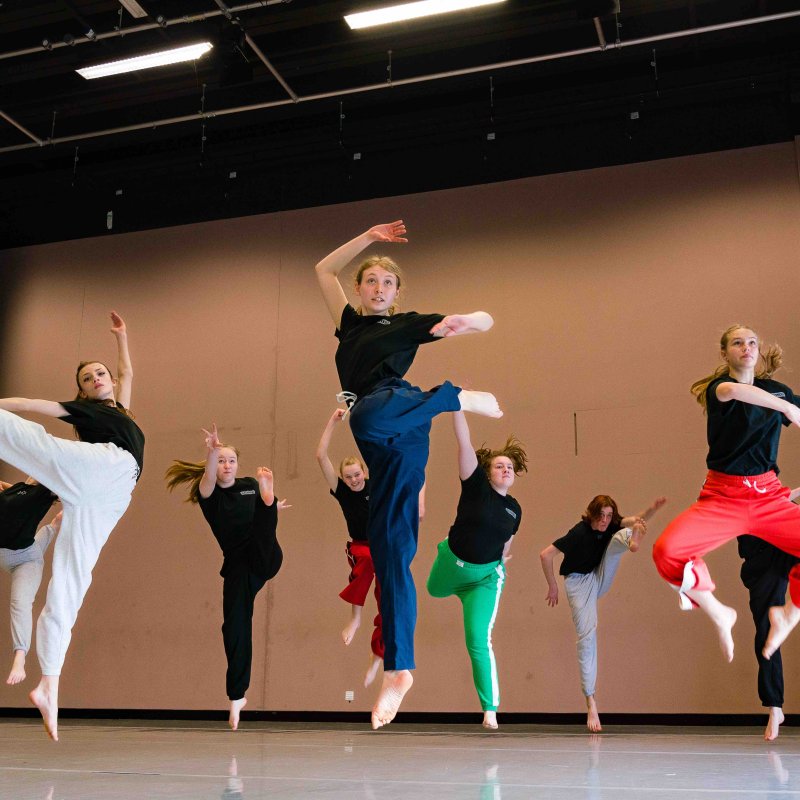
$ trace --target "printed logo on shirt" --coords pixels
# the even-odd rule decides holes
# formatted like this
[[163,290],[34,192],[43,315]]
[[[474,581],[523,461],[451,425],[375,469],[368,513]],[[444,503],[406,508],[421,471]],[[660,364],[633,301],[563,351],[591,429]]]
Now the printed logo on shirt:
[[780,391],[778,392],[772,392],[771,394],[776,397],[781,398],[785,398],[786,396],[784,392]]
[[248,489],[240,491],[240,495],[252,495],[256,494],[256,490],[254,489]]
[[381,318],[377,323],[378,324],[386,325],[390,325],[391,323],[389,319],[385,318]]
[[509,508],[506,507],[505,510],[512,518],[517,519],[517,515],[514,511]]

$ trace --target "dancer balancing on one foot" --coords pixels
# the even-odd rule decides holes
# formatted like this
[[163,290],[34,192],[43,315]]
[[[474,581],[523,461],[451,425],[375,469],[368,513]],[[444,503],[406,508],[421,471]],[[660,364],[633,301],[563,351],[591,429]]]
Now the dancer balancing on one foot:
[[[776,460],[782,424],[800,426],[800,407],[790,387],[771,379],[783,361],[779,346],[760,347],[758,336],[750,327],[736,324],[724,331],[720,344],[722,363],[712,374],[695,382],[690,389],[707,414],[708,473],[697,502],[672,521],[654,544],[653,555],[658,572],[678,590],[682,608],[688,610],[695,604],[708,614],[715,627],[723,655],[729,663],[733,657],[732,629],[737,612],[719,602],[713,593],[715,587],[702,556],[742,533],[750,533],[793,555],[800,556],[800,508],[787,501],[790,491],[778,481]],[[770,611],[771,628],[763,650],[764,656],[769,659],[800,619],[800,570],[796,565],[789,574],[790,601]]]
[[223,579],[223,617],[222,634],[227,661],[226,688],[230,704],[229,725],[234,730],[238,729],[241,711],[246,704],[245,694],[250,684],[252,653],[252,617],[256,595],[268,581],[278,573],[282,563],[282,551],[276,537],[278,509],[291,507],[275,498],[272,471],[266,467],[257,467],[256,477],[237,478],[239,453],[237,449],[220,441],[215,423],[209,432],[205,430],[206,461],[190,462],[177,460],[166,471],[167,486],[171,490],[184,483],[189,484],[188,502],[198,503],[223,553],[223,564],[220,574]]
[[622,517],[614,500],[606,495],[599,495],[591,500],[579,523],[565,535],[541,551],[540,558],[548,589],[545,599],[550,608],[558,605],[559,595],[554,569],[554,560],[559,554],[564,556],[559,572],[564,578],[564,585],[577,635],[577,651],[582,690],[586,700],[588,729],[594,733],[602,730],[596,700],[597,662],[597,601],[610,590],[623,553],[637,551],[646,532],[646,523],[667,500],[663,497],[656,498],[650,506],[638,514]]
[[458,447],[458,462],[461,491],[455,520],[446,539],[439,543],[437,556],[427,581],[427,589],[433,597],[457,596],[462,605],[467,650],[472,664],[473,679],[484,714],[483,727],[491,730],[498,729],[496,713],[499,703],[499,682],[491,637],[506,576],[505,563],[510,557],[512,538],[519,529],[522,513],[519,503],[508,493],[517,475],[527,471],[527,458],[523,445],[511,435],[500,450],[473,449],[465,414],[457,411],[452,417]]
[[[333,413],[324,430],[317,448],[317,459],[321,470],[330,488],[330,493],[339,502],[351,539],[345,548],[351,570],[348,585],[339,595],[342,599],[351,604],[351,618],[342,632],[342,638],[346,646],[350,644],[361,623],[363,606],[374,577],[374,567],[369,547],[367,528],[369,508],[369,480],[366,467],[360,457],[348,456],[342,460],[337,474],[330,460],[328,453],[333,431],[346,415],[345,409],[337,409]],[[374,620],[370,661],[365,675],[364,686],[368,687],[374,680],[383,662],[384,649],[380,611],[380,586],[376,579],[374,592],[378,610]],[[425,486],[419,494],[419,519],[423,518]]]
[[[143,464],[144,437],[129,412],[133,373],[128,348],[126,324],[118,314],[111,312],[112,330],[117,342],[118,358],[118,378],[100,361],[81,362],[76,371],[78,394],[74,401],[57,402],[37,399],[9,398],[0,400],[0,458],[32,476],[60,498],[63,512],[60,531],[56,541],[46,603],[37,623],[37,654],[42,671],[41,682],[28,696],[41,713],[47,733],[57,741],[57,723],[59,678],[79,609],[92,578],[92,570],[109,535],[127,508]],[[17,416],[17,412],[32,412],[60,419],[74,425],[79,441],[60,439],[48,434],[42,426]]]
[[[764,540],[748,535],[737,536],[739,556],[744,559],[741,569],[741,579],[749,593],[749,603],[755,626],[754,644],[758,667],[758,694],[763,706],[768,709],[768,719],[763,738],[770,742],[778,737],[780,726],[783,722],[784,683],[781,652],[778,648],[769,659],[765,659],[762,652],[770,629],[769,608],[785,604],[789,572],[798,563],[799,559],[778,549]],[[800,494],[800,489],[793,489],[788,499],[792,501]]]
[[439,314],[395,313],[402,285],[399,269],[390,258],[374,256],[359,266],[352,291],[361,304],[358,312],[349,302],[337,275],[371,243],[404,243],[406,230],[401,221],[375,226],[337,249],[316,265],[317,277],[339,341],[335,360],[342,387],[352,402],[351,429],[371,474],[368,538],[381,593],[381,609],[385,650],[383,683],[371,716],[373,729],[392,721],[413,680],[410,670],[415,669],[413,639],[416,616],[416,594],[410,567],[417,545],[418,519],[418,495],[422,487],[429,449],[429,434],[432,418],[441,412],[463,410],[495,417],[502,415],[493,394],[462,390],[448,382],[425,392],[403,380],[420,345],[445,337],[488,330],[494,322],[486,312],[445,316]]
[[32,611],[33,603],[41,582],[45,553],[60,526],[62,513],[58,513],[50,523],[36,529],[57,498],[51,491],[29,477],[26,481],[11,484],[0,481],[0,567],[11,575],[10,606],[13,655],[12,666],[6,682],[10,685],[18,684],[26,678],[25,664],[32,637]]

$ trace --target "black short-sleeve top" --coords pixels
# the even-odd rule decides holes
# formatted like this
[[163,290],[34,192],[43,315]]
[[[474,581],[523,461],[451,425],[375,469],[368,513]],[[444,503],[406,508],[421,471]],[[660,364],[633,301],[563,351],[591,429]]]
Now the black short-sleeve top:
[[354,542],[368,542],[367,524],[369,511],[369,479],[365,479],[365,487],[359,491],[352,490],[342,479],[338,477],[336,489],[329,492],[339,503],[347,525],[349,535]]
[[564,576],[575,573],[582,574],[588,574],[598,567],[612,536],[622,528],[612,522],[605,532],[593,530],[589,522],[582,520],[564,536],[553,542],[553,546],[563,553],[564,557],[559,572]]
[[29,484],[19,482],[0,493],[0,547],[13,550],[20,550],[31,546],[40,522],[47,513],[56,497],[49,489],[40,484]]
[[502,495],[493,489],[484,469],[479,464],[470,476],[461,482],[461,491],[455,521],[448,534],[448,545],[455,556],[466,562],[474,564],[486,564],[501,560],[505,542],[518,531],[522,514],[520,504],[510,495]]
[[[216,486],[208,498],[200,497],[198,502],[205,518],[219,544],[225,558],[229,559],[237,556],[246,548],[252,537],[252,528],[256,505],[263,502],[257,480],[251,477],[235,478],[233,485],[226,487]],[[272,505],[266,507],[272,510],[272,515],[268,521],[273,530],[277,530],[277,501],[273,501]]]
[[415,312],[398,313],[390,316],[359,315],[349,303],[344,308],[340,325],[335,334],[339,341],[335,361],[342,389],[352,392],[361,397],[369,393],[378,382],[387,378],[402,378],[411,366],[419,345],[435,341],[440,338],[429,333],[430,329],[445,317],[439,314],[419,314]]
[[143,468],[143,460],[145,437],[138,425],[122,411],[122,405],[111,406],[103,403],[84,400],[60,402],[68,413],[59,419],[74,425],[81,441],[93,443],[112,443],[132,454],[138,464],[140,473]]
[[[727,474],[745,476],[762,474],[772,470],[778,473],[777,457],[781,426],[790,424],[785,415],[777,411],[737,400],[722,402],[716,397],[716,388],[723,382],[738,383],[733,377],[726,375],[711,382],[706,390],[707,412],[707,437],[709,448],[707,463],[709,469]],[[800,405],[792,390],[787,386],[771,379],[755,378],[753,385],[773,395],[796,405]]]

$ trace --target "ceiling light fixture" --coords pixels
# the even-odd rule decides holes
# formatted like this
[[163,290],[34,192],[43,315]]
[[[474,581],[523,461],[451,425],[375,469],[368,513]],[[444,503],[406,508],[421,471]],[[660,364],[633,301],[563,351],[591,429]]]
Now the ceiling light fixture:
[[136,0],[120,0],[121,5],[135,18],[142,18],[147,16],[147,13]]
[[109,62],[76,70],[84,79],[92,79],[134,71],[198,59],[212,48],[212,44],[208,41],[187,46],[156,52],[121,60]]
[[345,20],[351,29],[358,29],[457,11],[505,2],[505,0],[420,0],[416,2],[404,3],[373,10],[346,15]]

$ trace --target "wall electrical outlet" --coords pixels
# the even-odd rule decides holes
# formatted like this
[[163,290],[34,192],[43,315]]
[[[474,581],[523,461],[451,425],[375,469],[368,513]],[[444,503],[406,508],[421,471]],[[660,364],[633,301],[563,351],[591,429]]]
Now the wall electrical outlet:
[[345,698],[346,702],[353,702],[354,698],[354,691],[350,690],[346,690],[348,691],[345,691]]

